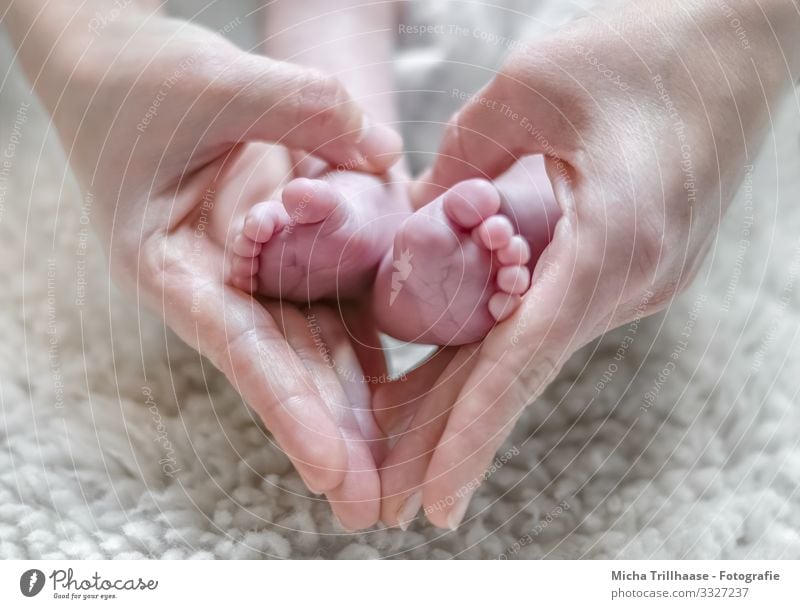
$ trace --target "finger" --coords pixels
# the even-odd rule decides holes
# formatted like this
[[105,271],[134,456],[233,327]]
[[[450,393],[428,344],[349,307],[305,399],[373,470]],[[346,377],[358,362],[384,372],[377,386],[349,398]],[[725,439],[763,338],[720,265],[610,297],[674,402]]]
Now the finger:
[[370,312],[364,310],[363,306],[340,305],[344,327],[349,335],[349,342],[357,357],[362,370],[366,377],[378,381],[369,386],[372,391],[376,390],[388,380],[388,370],[384,349]]
[[481,177],[491,179],[498,176],[518,159],[524,149],[520,140],[519,125],[505,117],[501,109],[509,105],[508,101],[501,97],[494,81],[472,96],[451,119],[445,129],[440,147],[432,166],[419,177],[412,187],[412,198],[416,208],[432,200],[457,183],[470,178]]
[[372,446],[381,436],[371,417],[369,406],[370,394],[363,381],[356,357],[348,347],[344,334],[336,330],[341,321],[326,307],[319,305],[312,308],[305,316],[296,311],[287,318],[287,334],[290,342],[303,361],[321,394],[326,395],[335,421],[345,442],[348,458],[347,471],[341,484],[327,491],[326,495],[340,523],[346,530],[353,531],[370,527],[378,521],[380,502],[380,480],[371,450]]
[[482,479],[486,468],[510,432],[524,407],[538,397],[572,353],[594,336],[605,310],[600,303],[608,303],[608,294],[593,298],[601,268],[590,255],[577,256],[576,240],[570,230],[559,225],[554,241],[537,268],[534,284],[517,312],[505,322],[496,326],[482,345],[474,370],[462,387],[426,474],[423,501],[428,518],[437,526],[453,529],[462,521],[472,495]]
[[309,314],[315,316],[321,330],[322,336],[330,354],[330,365],[338,377],[339,382],[348,398],[350,416],[355,420],[362,437],[372,452],[376,463],[380,463],[384,453],[384,435],[375,421],[371,405],[371,389],[375,377],[369,376],[362,367],[355,343],[356,339],[348,333],[350,328],[344,326],[344,320],[339,318],[330,307],[322,305],[313,305]]
[[[453,356],[437,361],[433,360],[422,371],[427,377],[425,385],[411,388],[404,402],[399,402],[394,406],[408,410],[412,415],[411,421],[403,431],[398,433],[397,440],[381,469],[382,494],[381,519],[387,526],[399,526],[405,530],[416,516],[422,504],[422,486],[430,460],[444,430],[451,407],[474,364],[475,348],[467,346],[455,351]],[[423,386],[425,391],[418,391]]]
[[[500,360],[495,367],[487,369],[485,361],[478,364],[473,372],[479,380],[467,379],[453,400],[451,417],[457,414],[456,420],[447,422],[434,453],[430,455],[428,469],[422,474],[424,481],[424,491],[421,497],[425,515],[434,525],[455,530],[463,519],[473,493],[482,480],[487,466],[511,430],[519,414],[528,402],[528,396],[514,390],[516,378],[501,368],[507,362]],[[456,460],[447,463],[448,458]]]
[[395,445],[409,425],[421,401],[429,392],[457,352],[456,348],[439,349],[415,368],[376,388],[373,396],[372,407],[375,419],[387,439],[389,446]]
[[288,344],[280,329],[264,308],[249,295],[223,284],[222,271],[209,262],[214,256],[202,255],[188,259],[184,253],[192,247],[190,229],[185,242],[176,238],[148,242],[141,268],[140,279],[144,296],[159,294],[151,304],[161,309],[167,324],[188,344],[196,349],[221,370],[244,399],[258,414],[312,491],[323,492],[340,484],[347,466],[345,447],[333,418],[300,359]]
[[552,60],[547,53],[540,53],[535,63],[530,54],[513,54],[494,79],[469,99],[453,117],[445,130],[439,152],[431,168],[418,178],[412,189],[412,199],[416,208],[430,201],[457,182],[476,177],[495,179],[520,158],[527,155],[542,154],[557,161],[563,173],[569,173],[570,169],[579,158],[577,151],[585,146],[580,131],[584,122],[574,103],[577,96],[575,91],[560,90],[553,86]]
[[402,151],[402,140],[396,132],[386,126],[371,122],[337,79],[312,69],[251,54],[236,54],[215,90],[219,90],[225,105],[215,132],[220,137],[233,141],[261,140],[278,143],[294,149],[306,150],[336,166],[382,173],[399,159]]

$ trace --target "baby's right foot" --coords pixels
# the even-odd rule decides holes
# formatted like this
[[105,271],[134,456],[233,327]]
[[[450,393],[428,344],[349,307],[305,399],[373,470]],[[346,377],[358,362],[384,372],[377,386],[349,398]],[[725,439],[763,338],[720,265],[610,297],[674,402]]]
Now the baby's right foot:
[[495,323],[506,318],[520,305],[522,295],[529,287],[531,275],[528,266],[530,249],[525,239],[516,234],[509,218],[499,214],[501,203],[499,192],[491,182],[479,179],[463,181],[406,219],[395,237],[394,250],[383,260],[376,283],[374,308],[378,324],[381,329],[401,340],[441,345],[470,343],[482,339]]

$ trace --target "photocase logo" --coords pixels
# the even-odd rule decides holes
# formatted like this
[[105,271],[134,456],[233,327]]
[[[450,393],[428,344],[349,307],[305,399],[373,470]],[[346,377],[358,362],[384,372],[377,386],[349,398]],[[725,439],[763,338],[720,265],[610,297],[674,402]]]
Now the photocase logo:
[[393,267],[395,270],[392,274],[391,281],[390,306],[392,306],[396,298],[402,289],[403,285],[410,275],[413,268],[411,264],[411,260],[413,256],[408,249],[401,253],[400,258],[393,261]]
[[30,569],[22,574],[20,578],[20,590],[23,595],[27,597],[32,597],[37,595],[43,589],[45,582],[45,576],[43,572],[37,569]]

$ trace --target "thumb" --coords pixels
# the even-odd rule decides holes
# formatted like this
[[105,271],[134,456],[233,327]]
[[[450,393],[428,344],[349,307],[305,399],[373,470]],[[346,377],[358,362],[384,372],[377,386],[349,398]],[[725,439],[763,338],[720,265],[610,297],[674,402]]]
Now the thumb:
[[[185,342],[211,361],[226,377],[251,408],[257,413],[310,489],[317,494],[335,488],[341,483],[348,466],[346,449],[338,427],[332,417],[325,398],[319,392],[300,356],[288,341],[281,327],[265,307],[248,294],[224,284],[221,267],[222,257],[208,241],[201,242],[196,256],[187,257],[186,253],[197,243],[196,230],[188,221],[170,234],[148,239],[141,248],[136,283],[138,294],[152,309],[160,313],[169,327]],[[211,165],[206,172],[217,170]]]
[[290,148],[308,151],[334,165],[375,172],[383,172],[398,160],[402,152],[402,140],[394,130],[371,121],[353,100],[338,79],[310,68],[241,52],[221,75],[220,99],[224,104],[216,131],[218,138],[228,141],[261,140],[280,144]]
[[412,189],[412,198],[415,208],[428,202],[456,183],[467,179],[479,177],[490,179],[496,178],[524,155],[541,154],[572,164],[575,134],[575,128],[564,113],[569,111],[570,99],[559,92],[553,92],[549,80],[541,78],[527,66],[520,67],[520,60],[512,57],[491,82],[469,98],[461,109],[452,117],[445,130],[440,148],[432,166],[418,180]]

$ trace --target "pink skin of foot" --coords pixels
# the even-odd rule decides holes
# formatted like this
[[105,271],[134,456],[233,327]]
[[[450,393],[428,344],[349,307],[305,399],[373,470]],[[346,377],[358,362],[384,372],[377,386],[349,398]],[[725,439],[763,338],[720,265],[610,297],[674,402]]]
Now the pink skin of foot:
[[537,259],[552,237],[552,231],[560,214],[541,158],[530,157],[521,161],[494,183],[479,178],[461,182],[405,220],[396,234],[392,252],[383,259],[376,281],[373,308],[379,328],[401,340],[439,345],[460,345],[482,340],[496,323],[504,321],[519,307],[522,295],[530,287],[531,275]]
[[247,211],[242,227],[231,243],[232,259],[229,274],[230,283],[244,290],[305,303],[322,298],[345,298],[362,296],[374,280],[373,309],[379,329],[401,340],[441,345],[465,344],[481,340],[495,324],[506,319],[519,307],[522,295],[529,287],[535,262],[549,241],[560,214],[540,156],[523,159],[493,183],[482,179],[464,181],[412,215],[408,206],[404,183],[357,172],[330,172],[318,178],[295,178],[275,198],[255,205]]
[[405,184],[391,183],[388,179],[358,172],[331,172],[319,179],[295,178],[284,187],[279,199],[257,203],[247,212],[241,232],[233,240],[229,282],[241,289],[303,303],[323,298],[350,298],[366,293],[398,223],[411,212],[405,193]]

